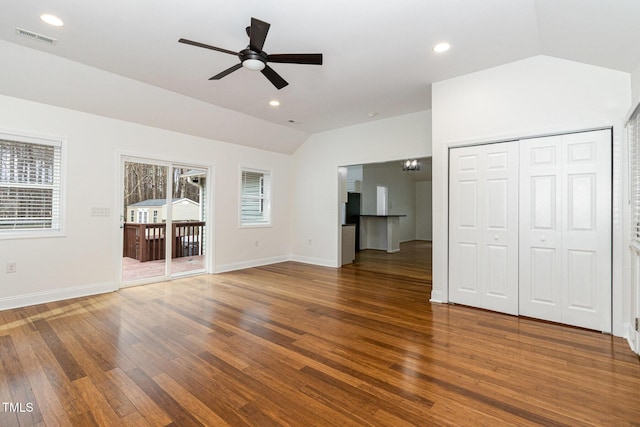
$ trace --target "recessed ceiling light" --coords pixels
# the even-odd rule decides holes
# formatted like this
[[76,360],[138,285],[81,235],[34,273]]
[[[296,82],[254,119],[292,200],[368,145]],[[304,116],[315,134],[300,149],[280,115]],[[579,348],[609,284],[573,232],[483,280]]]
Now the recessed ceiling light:
[[45,22],[53,26],[59,27],[64,25],[63,21],[59,18],[53,15],[49,14],[44,14],[39,17]]
[[272,100],[269,102],[269,106],[270,105],[274,107],[276,107],[280,105],[280,102],[277,100]]
[[369,112],[368,115],[369,118],[373,118],[377,116],[379,114],[376,112]]
[[434,46],[433,51],[437,53],[440,53],[448,51],[450,48],[450,44],[446,42],[441,42],[443,43],[439,43]]

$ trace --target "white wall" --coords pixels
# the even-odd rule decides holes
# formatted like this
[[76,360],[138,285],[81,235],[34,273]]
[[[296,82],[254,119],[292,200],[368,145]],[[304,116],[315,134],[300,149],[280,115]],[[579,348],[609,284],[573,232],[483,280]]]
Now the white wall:
[[544,56],[539,56],[433,84],[433,192],[434,215],[433,254],[433,286],[432,301],[448,301],[447,274],[447,225],[448,209],[447,205],[448,147],[478,142],[487,142],[604,126],[614,126],[614,247],[613,251],[614,285],[613,291],[614,335],[624,335],[625,325],[629,318],[628,308],[629,286],[621,279],[628,266],[623,266],[626,232],[624,228],[626,177],[622,164],[624,149],[622,131],[623,119],[630,105],[630,76],[626,73]]
[[418,240],[425,240],[432,241],[432,181],[417,181],[415,185],[416,215],[415,221],[416,225],[416,233],[415,238]]
[[[117,266],[121,256],[119,218],[121,203],[119,195],[119,153],[147,156],[212,167],[215,174],[209,182],[214,186],[210,223],[215,225],[213,258],[217,271],[288,259],[290,255],[291,210],[290,205],[292,156],[187,135],[0,95],[0,129],[35,134],[64,136],[67,140],[66,189],[66,236],[57,238],[0,240],[0,309],[116,289],[119,281]],[[242,165],[272,170],[273,228],[238,229],[239,166]],[[89,216],[92,207],[109,208],[112,216],[106,218]],[[7,274],[4,267],[8,261],[17,261],[17,273]]]
[[363,165],[363,184],[361,200],[363,214],[376,214],[377,208],[377,186],[387,186],[388,214],[393,215],[407,215],[399,218],[399,236],[400,242],[413,241],[416,237],[416,209],[415,182],[408,173],[402,171],[400,162],[392,162]]
[[292,254],[295,260],[329,266],[339,267],[339,243],[338,174],[338,166],[372,163],[414,157],[426,157],[431,155],[431,111],[425,111],[320,133],[310,137],[294,154],[293,189]]
[[631,74],[631,91],[632,103],[634,106],[640,102],[640,63],[639,62]]

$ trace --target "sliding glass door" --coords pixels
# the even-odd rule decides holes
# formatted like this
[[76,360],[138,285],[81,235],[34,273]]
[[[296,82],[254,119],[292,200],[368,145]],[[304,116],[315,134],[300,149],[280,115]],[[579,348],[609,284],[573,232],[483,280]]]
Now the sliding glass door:
[[127,286],[164,280],[176,276],[206,272],[206,209],[207,169],[137,158],[122,158],[122,168],[123,179],[121,224],[122,238],[122,285]]
[[172,168],[173,188],[172,219],[172,235],[174,236],[172,248],[171,275],[174,276],[192,273],[205,270],[206,224],[206,193],[207,171],[202,169],[175,166]]

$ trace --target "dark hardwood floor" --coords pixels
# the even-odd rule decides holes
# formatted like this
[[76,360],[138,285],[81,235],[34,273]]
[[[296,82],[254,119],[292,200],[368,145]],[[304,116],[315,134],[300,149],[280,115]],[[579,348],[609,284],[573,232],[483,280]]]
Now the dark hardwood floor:
[[457,306],[430,304],[430,244],[425,242],[403,243],[400,253],[390,255],[374,251],[360,252],[356,263],[338,270],[290,262],[218,275],[194,277],[127,289],[114,293],[0,312],[0,426],[16,425],[245,426],[290,425],[294,426],[513,425],[619,426],[640,425],[640,362],[624,340],[595,332]]

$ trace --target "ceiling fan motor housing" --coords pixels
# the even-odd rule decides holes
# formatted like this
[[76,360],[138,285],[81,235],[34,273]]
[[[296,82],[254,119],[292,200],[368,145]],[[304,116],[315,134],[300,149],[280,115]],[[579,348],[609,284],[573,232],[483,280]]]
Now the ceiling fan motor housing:
[[249,69],[258,71],[261,70],[265,67],[268,60],[267,55],[264,51],[259,52],[253,51],[248,47],[238,53],[238,56],[244,67]]

